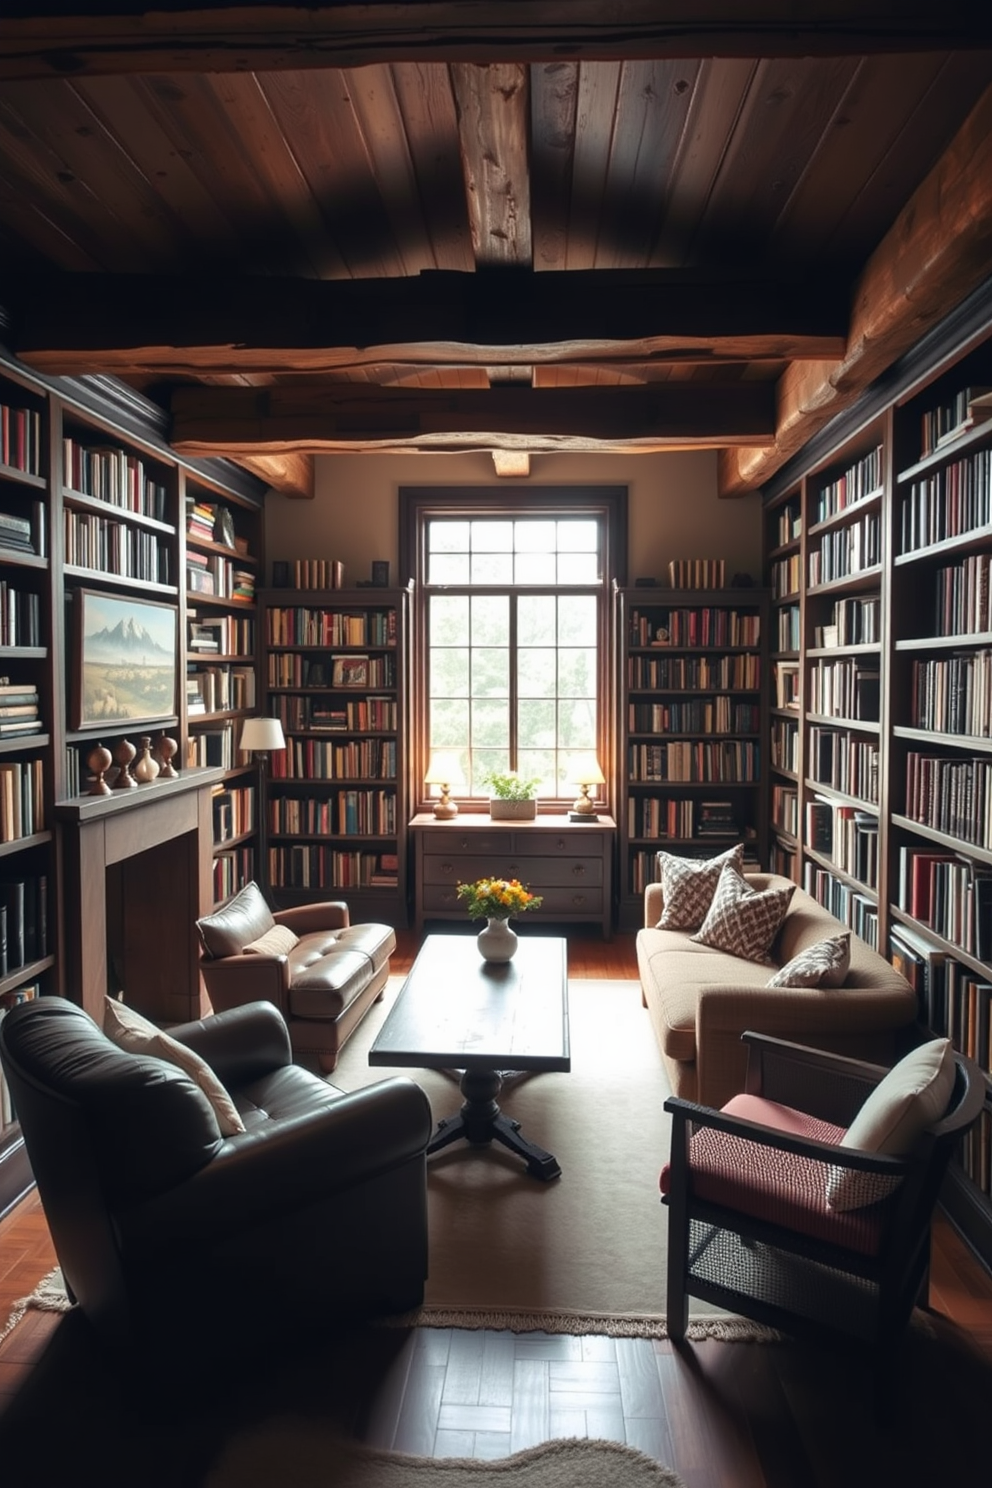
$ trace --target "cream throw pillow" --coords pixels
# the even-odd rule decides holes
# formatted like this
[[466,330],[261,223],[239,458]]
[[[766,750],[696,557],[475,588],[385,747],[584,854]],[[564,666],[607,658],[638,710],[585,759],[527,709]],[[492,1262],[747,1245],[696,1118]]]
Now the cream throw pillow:
[[287,926],[276,924],[259,938],[244,946],[244,952],[279,956],[288,955],[299,942],[299,937]]
[[658,852],[658,865],[663,891],[663,909],[657,928],[676,930],[696,930],[701,926],[713,899],[724,866],[730,864],[741,870],[743,863],[743,845],[737,843],[733,848],[713,858],[707,859],[686,858],[664,852]]
[[106,995],[103,1030],[109,1039],[120,1047],[133,1053],[151,1055],[173,1064],[190,1076],[208,1098],[215,1112],[221,1133],[226,1136],[246,1131],[246,1127],[229,1094],[212,1069],[197,1053],[162,1031],[134,1010]]
[[704,921],[692,940],[750,961],[761,961],[767,958],[769,950],[786,914],[795,889],[794,884],[759,891],[752,888],[731,862],[723,867],[712,903]]
[[838,987],[842,985],[850,965],[850,932],[845,932],[840,935],[826,939],[800,952],[770,978],[767,987]]
[[[925,1129],[945,1115],[953,1091],[955,1076],[953,1048],[949,1038],[936,1039],[914,1049],[888,1072],[864,1103],[839,1145],[898,1157],[910,1154]],[[833,1168],[828,1175],[826,1198],[833,1210],[850,1210],[876,1201],[892,1191],[899,1181],[880,1175]]]

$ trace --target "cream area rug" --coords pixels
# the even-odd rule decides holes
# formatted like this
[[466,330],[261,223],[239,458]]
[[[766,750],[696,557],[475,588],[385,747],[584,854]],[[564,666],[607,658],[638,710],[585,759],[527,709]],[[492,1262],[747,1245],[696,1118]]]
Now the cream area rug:
[[325,1429],[304,1421],[275,1422],[241,1438],[229,1447],[206,1480],[204,1488],[271,1488],[277,1484],[291,1484],[293,1488],[684,1488],[683,1479],[633,1448],[606,1440],[558,1439],[495,1461],[467,1459],[432,1459],[374,1450],[333,1437]]
[[[506,1080],[500,1100],[503,1111],[521,1122],[524,1136],[557,1156],[563,1175],[547,1184],[528,1175],[522,1159],[495,1143],[479,1148],[459,1141],[428,1159],[430,1250],[425,1305],[399,1322],[431,1325],[664,1337],[667,1212],[659,1200],[658,1175],[668,1155],[670,1122],[662,1106],[670,1090],[637,982],[573,979],[569,986],[572,1072],[516,1075]],[[350,1091],[394,1073],[411,1075],[428,1093],[435,1121],[458,1112],[462,1099],[456,1074],[427,1070],[392,1070],[367,1065],[368,1049],[403,984],[397,976],[348,1043],[330,1083]],[[694,1301],[690,1337],[753,1338],[763,1335],[757,1327]]]

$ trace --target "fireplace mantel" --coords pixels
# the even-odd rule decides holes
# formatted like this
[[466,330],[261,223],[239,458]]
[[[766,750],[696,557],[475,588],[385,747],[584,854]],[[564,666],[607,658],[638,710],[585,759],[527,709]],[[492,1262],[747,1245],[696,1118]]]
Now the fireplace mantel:
[[128,1003],[158,1023],[176,1023],[201,1016],[208,1008],[199,973],[199,948],[194,921],[213,906],[211,791],[224,778],[222,769],[190,769],[171,780],[157,781],[104,796],[77,796],[55,804],[65,876],[65,953],[60,958],[64,983],[60,990],[102,1022],[103,999],[110,985],[121,986]]

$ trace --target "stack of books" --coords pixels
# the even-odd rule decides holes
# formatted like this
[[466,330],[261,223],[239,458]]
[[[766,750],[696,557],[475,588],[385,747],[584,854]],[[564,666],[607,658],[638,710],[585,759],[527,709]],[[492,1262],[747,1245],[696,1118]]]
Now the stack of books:
[[216,509],[211,503],[195,502],[187,503],[187,535],[196,540],[212,541],[214,537],[214,528]]
[[20,552],[33,554],[35,550],[31,519],[0,510],[0,546]]
[[206,555],[188,551],[186,557],[187,590],[191,592],[215,595],[215,577],[209,565],[209,561]]
[[42,726],[39,716],[39,693],[32,684],[14,683],[0,678],[0,738],[40,732]]

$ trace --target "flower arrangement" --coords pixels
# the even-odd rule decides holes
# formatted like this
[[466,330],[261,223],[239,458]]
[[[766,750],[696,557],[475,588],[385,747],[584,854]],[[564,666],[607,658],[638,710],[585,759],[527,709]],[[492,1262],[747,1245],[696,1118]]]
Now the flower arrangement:
[[533,798],[540,781],[539,777],[522,777],[515,771],[492,771],[482,777],[481,783],[489,786],[493,797],[506,800],[528,800]]
[[470,917],[505,920],[516,914],[539,908],[543,899],[533,894],[516,879],[483,878],[473,883],[459,883],[457,887],[457,897],[465,902]]

